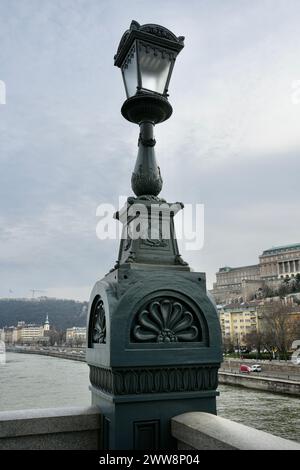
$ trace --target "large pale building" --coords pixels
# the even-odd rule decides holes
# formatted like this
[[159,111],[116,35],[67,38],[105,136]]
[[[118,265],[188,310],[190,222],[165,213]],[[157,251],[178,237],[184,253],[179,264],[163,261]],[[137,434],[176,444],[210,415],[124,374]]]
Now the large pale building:
[[4,342],[5,340],[5,332],[3,328],[1,328],[0,331],[0,341]]
[[45,343],[49,341],[48,333],[50,329],[48,314],[44,325],[31,324],[27,324],[23,321],[19,321],[16,327],[14,326],[4,328],[4,338],[6,343],[10,343],[15,344],[15,343],[24,344]]
[[259,328],[259,324],[257,303],[253,303],[235,304],[231,304],[218,308],[223,341],[226,345],[226,341],[230,341],[238,350],[242,346],[246,345],[245,339],[247,334],[257,332]]
[[284,279],[286,277],[294,277],[300,273],[300,244],[293,244],[295,245],[290,245],[275,247],[265,250],[259,258],[260,274],[262,279],[266,281],[276,282],[280,279]]
[[71,327],[73,328],[68,328],[66,331],[66,342],[69,343],[77,343],[84,344],[86,341],[86,327]]
[[16,335],[16,341],[13,342],[28,343],[33,343],[41,341],[43,341],[44,335],[44,328],[45,327],[34,324],[24,324],[22,325],[17,325],[20,327],[15,329],[15,330],[18,335],[17,337]]
[[281,303],[284,309],[283,312],[288,315],[290,324],[288,328],[291,328],[288,335],[295,334],[295,339],[299,339],[300,323],[300,308],[291,295],[283,299],[279,298],[270,298],[248,302],[244,302],[240,304],[234,303],[218,307],[219,318],[221,327],[223,342],[224,346],[228,346],[229,342],[238,349],[247,345],[247,341],[246,337],[249,333],[266,332],[269,327],[268,323],[264,322],[265,316]]
[[274,289],[278,288],[284,278],[292,278],[300,273],[300,244],[295,244],[283,246],[273,247],[264,251],[259,257],[259,264],[234,268],[230,267],[222,267],[216,274],[216,283],[214,283],[211,293],[214,297],[217,303],[223,304],[233,302],[239,302],[251,300],[260,289],[267,287]]

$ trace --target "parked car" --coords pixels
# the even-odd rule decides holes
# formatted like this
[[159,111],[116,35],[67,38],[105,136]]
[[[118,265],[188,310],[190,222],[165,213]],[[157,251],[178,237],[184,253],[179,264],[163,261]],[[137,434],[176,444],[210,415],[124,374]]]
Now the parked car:
[[254,372],[261,372],[262,368],[261,370],[261,365],[259,364],[255,364],[251,366],[251,371]]
[[240,372],[245,373],[250,373],[252,371],[251,367],[250,367],[246,365],[242,364],[241,366],[240,364]]

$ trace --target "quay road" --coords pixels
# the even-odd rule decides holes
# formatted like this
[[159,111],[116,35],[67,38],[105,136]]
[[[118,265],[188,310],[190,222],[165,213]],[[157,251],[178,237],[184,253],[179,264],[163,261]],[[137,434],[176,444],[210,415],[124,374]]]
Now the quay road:
[[225,358],[221,366],[221,371],[235,373],[239,373],[240,364],[244,364],[250,366],[254,364],[260,364],[262,371],[260,372],[251,372],[251,376],[255,376],[262,377],[284,379],[282,380],[300,381],[300,365],[296,365],[288,361],[261,361],[245,359],[229,359]]
[[[231,359],[225,358],[219,371],[219,384],[232,385],[252,389],[296,396],[300,396],[300,365],[296,365],[288,361],[253,361],[242,359]],[[261,372],[241,373],[239,369],[241,364],[251,365],[258,362],[261,366]]]

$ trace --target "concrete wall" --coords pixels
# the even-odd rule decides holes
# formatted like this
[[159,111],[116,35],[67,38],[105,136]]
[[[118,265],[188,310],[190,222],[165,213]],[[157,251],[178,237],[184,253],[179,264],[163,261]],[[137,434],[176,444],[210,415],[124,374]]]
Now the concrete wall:
[[88,408],[63,408],[11,411],[9,412],[0,412],[0,450],[74,450],[95,450],[99,449],[100,435],[100,418],[99,409],[90,407]]
[[242,374],[220,371],[219,372],[218,376],[219,378],[219,383],[222,384],[240,386],[253,389],[266,391],[276,393],[280,393],[298,396],[300,396],[300,381],[297,382],[289,380],[276,378],[255,376],[246,374]]
[[300,444],[295,442],[277,437],[267,433],[211,414],[200,412],[194,412],[192,413],[186,413],[173,418],[171,425],[172,435],[178,440],[178,449],[183,450],[197,449],[198,450],[300,450]]

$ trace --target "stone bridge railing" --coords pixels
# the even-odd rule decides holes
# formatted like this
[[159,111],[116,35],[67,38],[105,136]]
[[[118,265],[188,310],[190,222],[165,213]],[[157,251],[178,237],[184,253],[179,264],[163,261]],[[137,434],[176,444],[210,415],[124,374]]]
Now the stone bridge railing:
[[[65,408],[0,412],[0,450],[41,450],[101,450],[101,416],[98,408],[90,407],[86,408]],[[284,439],[211,414],[200,412],[193,412],[180,415],[172,419],[171,428],[172,435],[177,441],[178,449],[221,450],[229,449],[250,450],[293,450],[300,450],[300,443]]]
[[296,442],[281,438],[265,432],[210,414],[202,412],[192,412],[183,414],[172,419],[172,435],[178,440],[178,449],[221,450],[300,450],[300,444]]
[[96,450],[100,448],[100,416],[98,408],[88,407],[86,408],[63,408],[11,411],[0,412],[0,450]]

